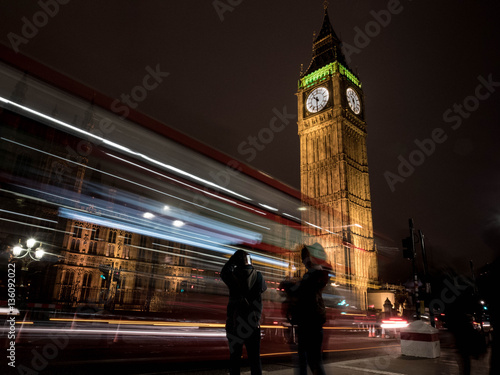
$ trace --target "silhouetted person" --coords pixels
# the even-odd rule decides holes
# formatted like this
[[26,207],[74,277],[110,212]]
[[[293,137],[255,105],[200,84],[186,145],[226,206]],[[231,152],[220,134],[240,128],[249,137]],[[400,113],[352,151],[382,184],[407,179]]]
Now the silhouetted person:
[[229,289],[229,300],[227,308],[226,333],[228,341],[230,353],[230,375],[240,374],[240,365],[243,347],[245,345],[247,352],[252,375],[258,375],[262,374],[262,369],[260,357],[260,342],[261,338],[260,327],[260,320],[262,313],[262,294],[267,288],[260,272],[256,271],[252,265],[252,262],[249,254],[242,250],[238,250],[231,257],[222,269],[221,274],[222,279]]
[[490,375],[500,374],[500,347],[499,343],[500,337],[498,331],[500,328],[499,321],[500,301],[498,289],[500,282],[500,259],[498,259],[484,267],[478,279],[478,283],[479,293],[486,303],[489,313],[490,323],[491,325],[489,334],[492,336],[491,347]]
[[326,322],[326,311],[322,295],[322,291],[329,280],[328,269],[331,268],[326,261],[326,255],[323,248],[320,244],[316,243],[313,245],[305,245],[301,250],[301,257],[307,271],[300,282],[293,286],[286,286],[290,302],[288,316],[292,323],[297,326],[298,351],[300,375],[307,375],[307,367],[309,366],[313,374],[325,374],[322,358],[323,324]]
[[460,292],[446,310],[446,322],[448,330],[452,333],[455,339],[455,344],[459,357],[459,367],[462,374],[467,375],[471,374],[471,356],[476,358],[485,353],[486,349],[486,344],[482,333],[474,327],[473,322],[479,318],[481,313],[480,309],[481,307],[478,300],[478,296],[475,294],[472,286],[469,286]]

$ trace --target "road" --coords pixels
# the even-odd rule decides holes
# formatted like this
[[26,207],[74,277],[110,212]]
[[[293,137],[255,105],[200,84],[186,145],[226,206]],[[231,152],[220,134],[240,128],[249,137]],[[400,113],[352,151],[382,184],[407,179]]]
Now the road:
[[[63,321],[31,322],[16,326],[15,359],[17,373],[70,374],[99,374],[103,373],[146,374],[226,374],[228,350],[224,329],[220,324],[165,322],[160,325],[147,322],[105,321]],[[325,361],[338,361],[397,353],[399,349],[398,339],[370,338],[367,332],[350,327],[332,327],[325,330]],[[264,370],[268,371],[293,367],[295,348],[293,344],[288,343],[287,329],[276,326],[263,329],[262,354]],[[5,325],[1,336],[4,340],[4,344],[8,349],[7,325]]]

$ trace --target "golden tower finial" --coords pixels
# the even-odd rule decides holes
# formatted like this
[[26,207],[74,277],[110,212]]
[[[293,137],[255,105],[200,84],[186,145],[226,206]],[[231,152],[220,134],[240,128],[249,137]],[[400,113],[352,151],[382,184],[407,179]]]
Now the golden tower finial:
[[323,4],[325,11],[326,11],[329,5],[329,1],[327,0],[325,0],[323,3]]

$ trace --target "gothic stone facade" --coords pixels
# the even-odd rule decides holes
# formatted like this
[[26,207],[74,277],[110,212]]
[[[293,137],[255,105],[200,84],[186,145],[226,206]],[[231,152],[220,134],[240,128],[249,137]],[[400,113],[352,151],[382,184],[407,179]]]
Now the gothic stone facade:
[[336,282],[351,291],[357,307],[366,308],[366,293],[368,288],[375,286],[378,275],[373,231],[366,140],[367,132],[364,109],[364,98],[360,80],[349,69],[341,50],[341,44],[332,27],[326,9],[322,29],[313,44],[313,58],[307,70],[301,73],[298,92],[298,131],[300,139],[300,156],[301,190],[308,204],[316,209],[304,212],[303,219],[316,225],[309,242],[320,242],[326,250],[330,261],[333,266]]

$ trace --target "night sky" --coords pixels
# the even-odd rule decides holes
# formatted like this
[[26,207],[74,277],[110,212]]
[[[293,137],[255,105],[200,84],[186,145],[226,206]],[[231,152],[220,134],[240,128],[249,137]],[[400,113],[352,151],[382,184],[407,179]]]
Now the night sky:
[[[401,238],[408,236],[408,218],[414,217],[416,229],[424,231],[431,267],[438,269],[452,267],[467,272],[470,258],[478,268],[500,254],[500,163],[499,140],[500,133],[499,4],[493,1],[422,0],[380,1],[335,0],[330,2],[329,13],[335,31],[349,49],[350,68],[359,76],[363,84],[368,132],[368,151],[375,238],[379,248],[380,275],[384,281],[405,282],[411,269],[409,262],[401,258]],[[158,87],[150,91],[136,109],[296,188],[300,188],[299,163],[299,140],[294,119],[252,158],[237,151],[241,144],[268,126],[276,110],[296,115],[297,105],[296,93],[301,64],[306,68],[310,62],[313,32],[319,32],[323,18],[323,0],[243,0],[193,1],[59,0],[68,4],[48,7],[53,15],[44,20],[39,2],[24,1],[0,1],[0,35],[2,43],[12,47],[12,40],[17,40],[18,51],[112,98],[119,98],[141,84],[148,67],[160,70],[166,76]],[[34,35],[23,34],[23,18],[43,24]],[[400,163],[411,158],[417,166],[398,170]],[[417,152],[419,142],[427,146],[427,155]],[[391,187],[387,180],[388,173],[398,177]],[[426,141],[434,136],[440,143]],[[55,0],[41,0],[52,5]]]

